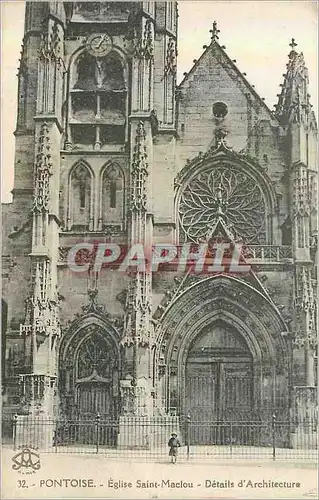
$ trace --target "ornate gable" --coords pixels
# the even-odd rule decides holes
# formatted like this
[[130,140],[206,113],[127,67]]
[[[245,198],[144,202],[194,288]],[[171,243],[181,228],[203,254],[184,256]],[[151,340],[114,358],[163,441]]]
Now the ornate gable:
[[273,212],[276,206],[276,199],[271,181],[261,167],[255,162],[248,162],[245,155],[236,153],[227,147],[224,141],[221,141],[218,147],[198,156],[188,163],[184,169],[179,173],[175,181],[180,230],[180,238],[198,243],[202,241],[206,241],[217,235],[220,229],[228,239],[251,244],[264,244],[267,240],[266,216]]
[[264,101],[255,90],[253,85],[251,85],[245,77],[245,73],[241,73],[235,64],[235,60],[231,60],[225,51],[226,47],[218,42],[219,37],[218,34],[217,24],[215,21],[212,31],[211,42],[209,46],[204,45],[203,47],[205,50],[198,60],[194,60],[194,64],[190,71],[186,73],[178,88],[179,92],[182,92],[192,85],[192,81],[197,81],[197,76],[201,68],[206,67],[215,67],[216,71],[223,70],[235,83],[245,97],[257,106],[260,106],[263,110],[265,114],[265,119],[270,119],[277,125],[277,120],[273,112],[268,107]]

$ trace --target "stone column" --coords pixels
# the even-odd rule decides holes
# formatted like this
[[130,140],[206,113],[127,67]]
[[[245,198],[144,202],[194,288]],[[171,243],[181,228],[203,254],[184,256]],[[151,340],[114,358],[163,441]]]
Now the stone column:
[[292,422],[291,443],[293,448],[300,449],[317,449],[318,420],[317,422],[317,388],[309,386],[297,386],[293,388],[292,405]]
[[41,21],[41,41],[38,53],[38,71],[36,103],[36,114],[33,118],[35,125],[35,146],[32,217],[31,278],[30,294],[28,299],[24,324],[20,328],[20,334],[26,337],[31,362],[29,373],[21,375],[21,412],[28,414],[17,418],[18,432],[17,436],[24,441],[22,444],[47,448],[53,445],[54,423],[54,395],[57,372],[56,359],[56,341],[60,334],[60,328],[58,316],[57,269],[59,238],[59,201],[60,179],[60,148],[62,128],[61,123],[63,75],[63,41],[64,33],[63,22],[46,15]]

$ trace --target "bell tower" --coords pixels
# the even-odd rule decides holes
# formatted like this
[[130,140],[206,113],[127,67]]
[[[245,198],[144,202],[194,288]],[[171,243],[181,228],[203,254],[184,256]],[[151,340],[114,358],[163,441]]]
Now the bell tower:
[[[160,170],[164,149],[166,162],[173,158],[175,143],[175,111],[177,12],[176,2],[27,2],[24,41],[19,72],[19,103],[16,136],[14,207],[27,203],[30,213],[30,290],[26,298],[26,313],[20,329],[28,365],[21,376],[24,406],[46,414],[56,413],[59,406],[59,348],[70,323],[75,320],[74,310],[79,317],[92,292],[111,319],[122,326],[118,330],[118,341],[121,351],[121,366],[118,388],[113,387],[114,395],[118,390],[120,402],[119,414],[140,416],[153,414],[151,349],[153,341],[153,325],[151,321],[152,272],[138,270],[121,277],[106,269],[80,279],[72,274],[62,257],[75,243],[87,241],[112,242],[130,247],[135,244],[151,247],[154,237],[154,226],[164,224],[155,218],[153,201],[154,163],[158,162]],[[123,282],[126,297],[121,306],[117,298]],[[173,200],[172,175],[167,189],[168,197]],[[172,236],[174,226],[172,220],[165,221]]]
[[[62,113],[64,74],[64,45],[65,15],[63,4],[58,2],[36,3],[28,2],[26,6],[24,43],[19,74],[19,101],[16,138],[15,186],[13,192],[13,204],[18,206],[23,198],[30,207],[29,220],[31,224],[29,294],[26,298],[26,313],[24,321],[20,326],[20,334],[24,339],[26,364],[25,371],[21,376],[22,396],[23,405],[33,413],[50,415],[53,411],[53,397],[56,381],[56,346],[60,333],[57,287],[58,285],[57,266],[59,231],[61,226],[59,216],[60,150],[63,127]],[[25,155],[22,162],[19,155]]]

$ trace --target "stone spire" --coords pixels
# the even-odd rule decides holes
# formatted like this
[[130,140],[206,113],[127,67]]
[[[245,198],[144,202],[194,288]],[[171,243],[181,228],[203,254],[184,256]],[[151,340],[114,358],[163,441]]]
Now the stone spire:
[[281,85],[282,89],[280,94],[278,94],[278,102],[275,106],[276,110],[276,114],[282,122],[287,124],[292,122],[299,123],[301,119],[301,115],[309,111],[310,102],[309,101],[308,87],[309,81],[308,74],[308,70],[305,64],[304,57],[302,52],[298,53],[295,49],[298,45],[293,37],[289,45],[291,49],[288,55],[288,62],[286,65],[287,70],[283,75],[285,81]]

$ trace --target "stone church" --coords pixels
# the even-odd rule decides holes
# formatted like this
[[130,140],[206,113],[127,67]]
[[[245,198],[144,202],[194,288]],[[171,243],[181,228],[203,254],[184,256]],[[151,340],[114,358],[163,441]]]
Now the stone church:
[[[272,413],[296,426],[315,414],[317,374],[316,291],[317,209],[317,122],[309,99],[307,66],[293,38],[289,48],[276,110],[269,109],[220,42],[221,34],[215,22],[207,45],[179,85],[176,79],[178,10],[176,2],[26,2],[25,27],[18,78],[18,110],[16,130],[15,175],[12,203],[3,205],[3,279],[2,320],[3,414],[9,418],[14,414],[79,419],[110,419],[189,415],[193,421],[244,421],[268,419]],[[137,243],[147,246],[161,243],[174,245],[195,244],[205,241],[241,242],[250,271],[241,275],[161,268],[155,273],[139,271],[121,274],[115,266],[81,273],[72,272],[66,260],[70,249],[83,242],[115,243],[124,247]]]

